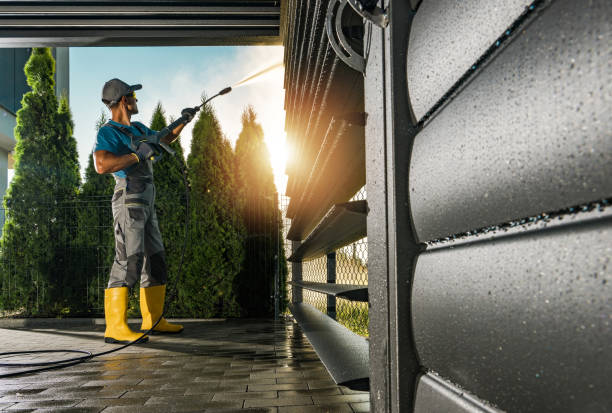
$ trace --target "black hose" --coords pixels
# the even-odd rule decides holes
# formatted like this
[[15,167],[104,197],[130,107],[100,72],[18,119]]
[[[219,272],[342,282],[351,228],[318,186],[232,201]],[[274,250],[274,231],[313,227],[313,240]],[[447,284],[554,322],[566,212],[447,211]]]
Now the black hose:
[[[7,352],[0,353],[0,357],[16,355],[58,353],[79,353],[86,354],[85,356],[75,357],[62,360],[33,363],[0,363],[0,367],[10,368],[43,366],[42,367],[15,372],[0,374],[0,379],[22,375],[63,368],[79,364],[87,361],[93,358],[105,355],[119,351],[139,342],[146,336],[150,334],[163,317],[163,313],[152,327],[141,335],[138,339],[123,345],[117,348],[97,353],[93,353],[82,350],[64,350],[60,349],[27,351]],[[184,243],[179,264],[177,281],[182,274],[182,268],[188,239],[189,229],[190,192],[186,165],[182,170],[182,172],[185,188],[185,204],[186,208],[185,215],[185,228]],[[169,302],[174,300],[175,296],[171,296],[165,301]]]
[[[114,349],[98,353],[93,353],[81,350],[42,350],[30,351],[8,352],[0,353],[0,357],[15,355],[48,353],[65,352],[86,354],[86,356],[77,357],[56,361],[33,363],[0,363],[0,367],[10,368],[43,366],[43,367],[16,372],[0,374],[0,379],[26,374],[36,373],[44,371],[68,367],[85,362],[93,358],[119,351],[139,342],[146,336],[150,334],[163,317],[163,313],[154,325],[137,339]],[[187,169],[185,165],[182,172],[185,188],[185,194],[186,198],[185,203],[186,207],[184,244],[182,250],[177,279],[181,277],[185,253],[187,246],[189,227],[190,192],[187,174]],[[201,105],[194,107],[198,110],[213,99],[221,95],[227,94],[232,90],[231,87],[226,87],[217,94],[207,99]],[[172,295],[165,301],[169,302],[176,298]],[[174,295],[178,294],[175,291]]]

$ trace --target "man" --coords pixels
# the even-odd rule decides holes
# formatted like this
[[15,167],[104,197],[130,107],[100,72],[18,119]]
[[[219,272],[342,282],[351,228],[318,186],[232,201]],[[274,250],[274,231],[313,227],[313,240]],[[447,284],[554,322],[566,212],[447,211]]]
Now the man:
[[[131,116],[139,112],[135,92],[143,87],[139,84],[130,85],[118,79],[112,79],[105,83],[102,93],[102,100],[112,112],[112,119],[99,130],[94,149],[95,168],[99,174],[112,173],[116,181],[112,203],[115,243],[115,258],[111,269],[109,282],[105,294],[105,317],[106,323],[105,342],[116,343],[127,343],[137,339],[143,334],[132,331],[127,324],[128,290],[141,278],[140,304],[143,321],[140,329],[147,332],[161,316],[164,305],[167,277],[165,254],[154,206],[155,192],[153,177],[152,157],[155,153],[155,146],[145,142],[135,145],[138,136],[156,134],[142,123],[131,121]],[[173,142],[187,123],[195,117],[196,109],[187,108],[182,111],[182,122],[159,142],[167,144]],[[170,323],[162,318],[153,331],[164,333],[180,333],[184,326]],[[148,341],[146,336],[141,341]]]

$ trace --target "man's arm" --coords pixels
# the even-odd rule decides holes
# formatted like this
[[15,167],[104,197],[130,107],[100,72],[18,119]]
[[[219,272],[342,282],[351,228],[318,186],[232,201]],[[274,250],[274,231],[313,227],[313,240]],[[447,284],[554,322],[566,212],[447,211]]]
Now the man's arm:
[[138,163],[139,159],[137,155],[133,153],[122,155],[117,155],[111,152],[104,150],[98,150],[94,152],[95,168],[99,174],[112,173],[124,169],[129,166]]
[[160,140],[162,142],[166,144],[170,144],[170,143],[174,142],[187,123],[193,120],[196,114],[199,110],[199,106],[194,108],[187,108],[183,109],[181,113],[181,117],[182,123],[178,126],[169,134]]
[[179,135],[181,131],[182,131],[186,124],[183,123],[176,127],[172,132],[172,133],[161,139],[161,142],[168,144],[174,142]]

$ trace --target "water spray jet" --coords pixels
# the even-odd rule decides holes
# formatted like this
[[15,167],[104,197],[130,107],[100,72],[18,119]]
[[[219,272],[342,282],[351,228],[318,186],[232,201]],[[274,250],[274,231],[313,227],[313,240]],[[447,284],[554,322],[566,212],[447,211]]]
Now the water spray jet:
[[251,83],[257,78],[265,74],[278,68],[283,67],[283,62],[278,62],[274,64],[251,75],[249,75],[244,78],[232,86],[234,88],[238,88],[236,87],[247,85],[245,84]]

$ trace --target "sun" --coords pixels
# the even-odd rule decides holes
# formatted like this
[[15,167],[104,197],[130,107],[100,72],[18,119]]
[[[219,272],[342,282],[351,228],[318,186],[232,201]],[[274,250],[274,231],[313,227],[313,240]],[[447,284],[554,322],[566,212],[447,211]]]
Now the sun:
[[283,131],[277,131],[273,134],[266,134],[264,139],[268,149],[270,158],[270,163],[273,171],[275,184],[279,194],[284,194],[287,178],[285,174],[285,167],[287,162],[288,154],[286,143],[286,133]]

